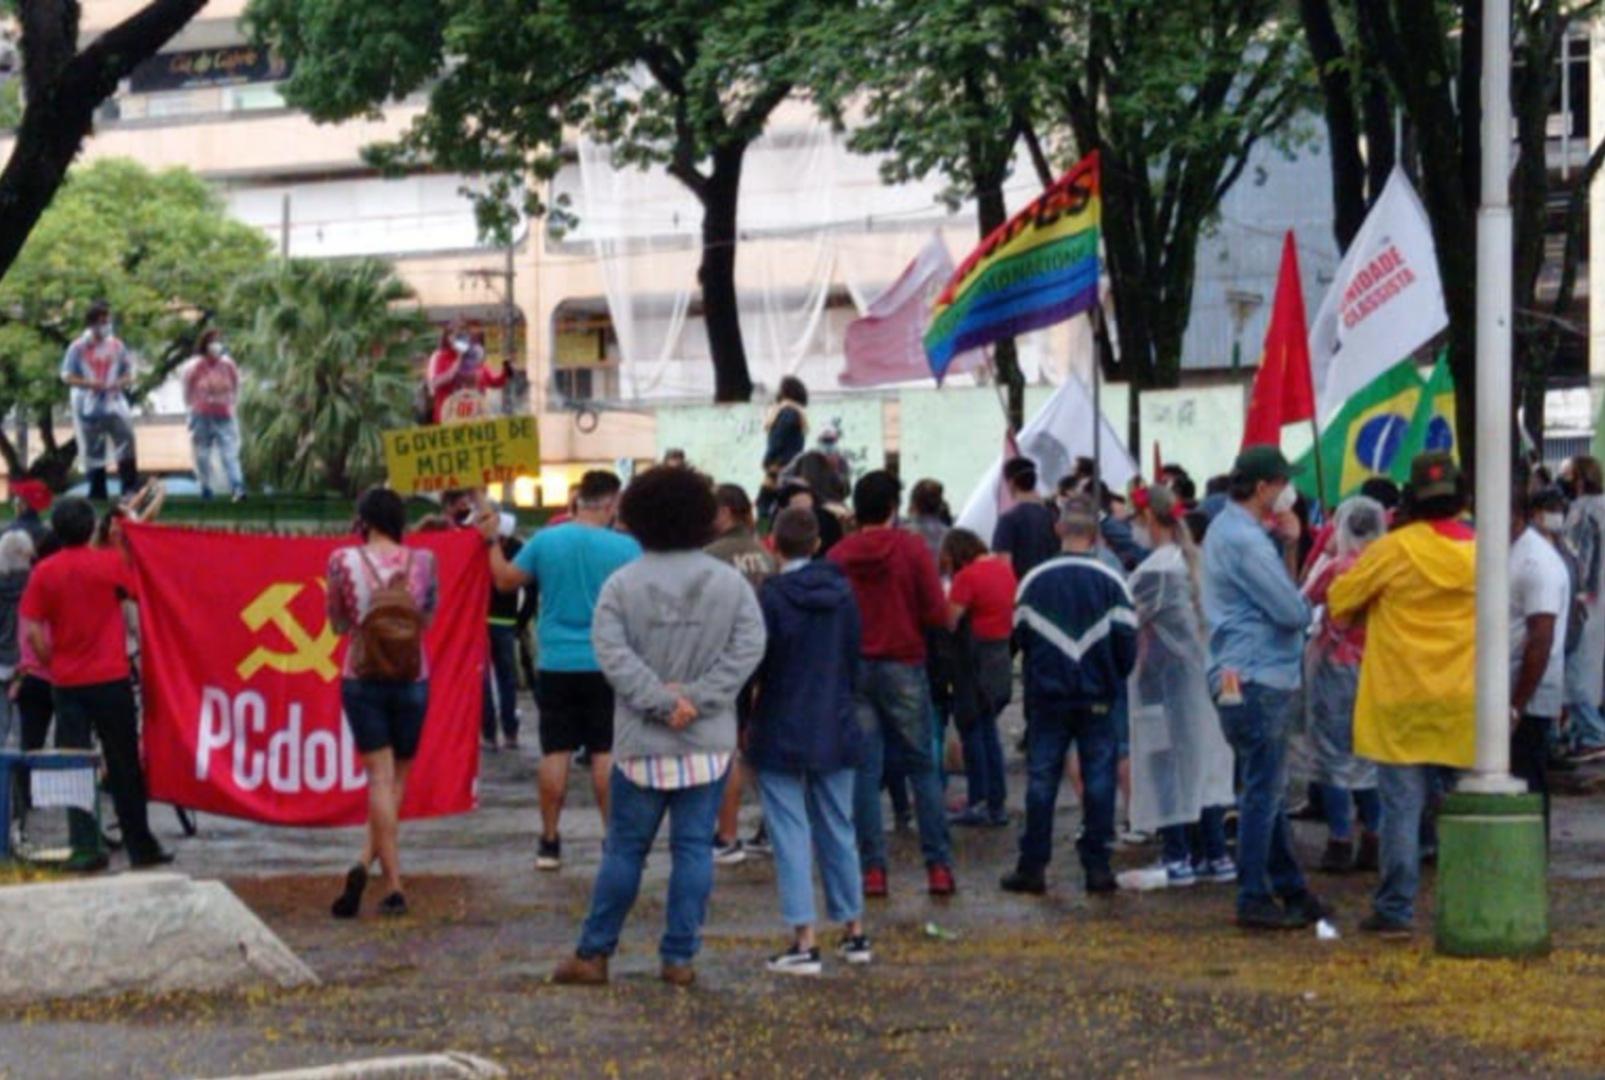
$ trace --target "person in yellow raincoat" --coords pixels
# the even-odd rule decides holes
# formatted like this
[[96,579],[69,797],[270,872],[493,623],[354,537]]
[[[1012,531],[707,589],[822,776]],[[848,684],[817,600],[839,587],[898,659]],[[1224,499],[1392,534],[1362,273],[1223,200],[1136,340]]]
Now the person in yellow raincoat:
[[1340,623],[1365,617],[1367,638],[1354,714],[1354,752],[1378,763],[1381,804],[1381,881],[1363,930],[1393,937],[1411,933],[1419,878],[1419,829],[1436,770],[1470,768],[1475,755],[1475,541],[1470,527],[1461,520],[1467,502],[1462,477],[1450,454],[1428,453],[1411,462],[1411,522],[1372,544],[1351,569],[1332,583],[1327,597],[1329,616]]

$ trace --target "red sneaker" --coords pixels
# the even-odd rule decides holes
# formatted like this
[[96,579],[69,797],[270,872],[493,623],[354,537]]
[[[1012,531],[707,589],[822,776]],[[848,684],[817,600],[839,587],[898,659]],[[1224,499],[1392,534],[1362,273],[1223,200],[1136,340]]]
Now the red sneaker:
[[887,878],[885,869],[880,867],[871,867],[863,872],[863,891],[866,898],[885,898],[888,894]]
[[933,896],[950,896],[956,892],[956,883],[951,868],[943,864],[932,864],[928,869],[928,893]]

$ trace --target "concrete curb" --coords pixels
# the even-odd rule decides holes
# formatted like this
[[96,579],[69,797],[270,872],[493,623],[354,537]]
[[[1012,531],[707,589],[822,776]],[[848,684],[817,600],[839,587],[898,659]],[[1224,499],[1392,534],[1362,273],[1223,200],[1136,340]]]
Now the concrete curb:
[[317,976],[220,881],[197,882],[182,874],[143,873],[0,888],[0,1002],[28,1002],[142,991],[216,990],[265,983],[288,987],[318,984]]
[[455,1051],[424,1055],[409,1055],[370,1059],[289,1071],[224,1078],[218,1080],[499,1080],[507,1075],[505,1070],[494,1062],[472,1055]]

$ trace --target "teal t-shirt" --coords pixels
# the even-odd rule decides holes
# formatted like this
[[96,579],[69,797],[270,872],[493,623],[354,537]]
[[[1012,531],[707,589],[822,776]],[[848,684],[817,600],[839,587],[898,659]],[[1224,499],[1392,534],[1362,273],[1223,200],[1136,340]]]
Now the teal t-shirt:
[[563,672],[593,672],[599,670],[591,642],[592,619],[603,583],[619,568],[641,556],[641,547],[632,537],[610,530],[573,521],[539,531],[520,551],[513,564],[531,578],[540,595],[537,631],[540,670]]

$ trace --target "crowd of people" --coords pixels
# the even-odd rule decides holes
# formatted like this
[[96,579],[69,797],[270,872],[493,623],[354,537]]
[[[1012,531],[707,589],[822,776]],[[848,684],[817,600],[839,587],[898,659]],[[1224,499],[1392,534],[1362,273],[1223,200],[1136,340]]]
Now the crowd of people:
[[[585,474],[567,511],[520,544],[511,519],[472,491],[446,493],[435,527],[478,529],[492,580],[484,746],[517,746],[518,628],[533,620],[539,743],[537,869],[563,867],[562,822],[572,765],[586,763],[607,834],[588,914],[558,983],[602,984],[665,817],[671,864],[661,955],[664,980],[690,984],[717,867],[771,852],[788,941],[767,963],[776,973],[817,974],[824,965],[814,898],[815,863],[842,962],[871,962],[865,903],[893,889],[884,806],[916,830],[928,894],[943,898],[961,888],[951,831],[1011,826],[1005,710],[1022,687],[1025,782],[1016,861],[1000,889],[1032,895],[1049,890],[1059,792],[1068,780],[1082,808],[1075,846],[1088,894],[1236,883],[1236,924],[1254,932],[1296,929],[1330,918],[1293,846],[1289,803],[1302,803],[1326,825],[1320,873],[1380,875],[1363,931],[1408,936],[1436,801],[1474,757],[1475,535],[1464,480],[1450,455],[1422,454],[1403,489],[1379,478],[1322,516],[1293,489],[1294,469],[1275,447],[1250,447],[1202,492],[1176,464],[1122,493],[1109,490],[1083,461],[1067,477],[1043,477],[1028,457],[1002,465],[1009,502],[988,538],[954,525],[940,484],[871,469],[851,483],[842,456],[807,448],[807,390],[795,384],[773,412],[760,498],[702,475],[680,455],[625,482],[607,470]],[[150,517],[160,496],[146,491],[97,526],[88,501],[61,499],[46,529],[24,485],[19,519],[0,539],[0,663],[29,748],[40,745],[53,708],[59,746],[101,744],[124,842],[135,866],[168,860],[146,825],[123,607],[136,598],[115,516]],[[1598,460],[1576,457],[1553,485],[1540,473],[1519,478],[1511,553],[1511,758],[1514,773],[1547,800],[1549,770],[1605,757],[1604,481]],[[398,846],[398,811],[431,693],[424,634],[443,597],[432,557],[406,544],[406,504],[381,487],[358,501],[358,542],[335,553],[327,569],[329,622],[351,640],[342,674],[343,713],[368,774],[369,837],[331,912],[357,917],[375,864],[383,878],[380,914],[407,911]],[[104,866],[104,847],[79,814],[73,821],[77,866]],[[1115,874],[1115,846],[1153,839],[1152,864]],[[475,344],[443,338],[438,395],[464,374],[449,367]],[[760,833],[745,841],[737,830],[743,788],[761,808]]]

